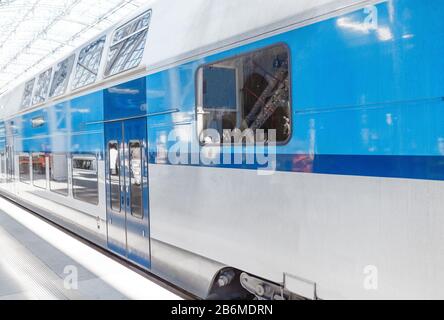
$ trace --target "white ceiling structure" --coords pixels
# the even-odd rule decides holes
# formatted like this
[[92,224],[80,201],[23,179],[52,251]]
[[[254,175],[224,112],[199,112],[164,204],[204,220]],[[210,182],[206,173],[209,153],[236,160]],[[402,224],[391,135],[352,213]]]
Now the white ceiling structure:
[[149,0],[0,0],[0,95],[9,89],[50,65],[67,54],[76,47],[97,35],[142,5],[151,1]]

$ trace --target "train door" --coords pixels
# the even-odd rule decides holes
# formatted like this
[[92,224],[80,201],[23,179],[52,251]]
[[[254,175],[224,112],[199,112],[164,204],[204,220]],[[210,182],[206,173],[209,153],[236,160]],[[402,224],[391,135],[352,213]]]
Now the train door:
[[112,122],[105,125],[107,149],[106,164],[107,205],[108,247],[115,252],[144,267],[150,268],[150,251],[148,174],[147,131],[146,118],[117,122]]

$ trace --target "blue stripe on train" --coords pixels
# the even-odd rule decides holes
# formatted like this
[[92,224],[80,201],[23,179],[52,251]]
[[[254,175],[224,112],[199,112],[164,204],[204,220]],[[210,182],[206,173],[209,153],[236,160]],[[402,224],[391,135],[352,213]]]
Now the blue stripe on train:
[[[326,174],[360,176],[413,179],[434,180],[444,180],[444,156],[382,156],[348,155],[298,155],[280,154],[276,156],[276,171],[285,172],[293,172],[319,174]],[[191,166],[196,166],[210,168],[223,168],[252,170],[263,169],[267,165],[249,164],[244,163],[242,164],[226,164],[206,165],[202,163]],[[150,153],[150,164],[157,164],[172,165],[164,159],[161,161],[157,160],[155,154]],[[178,164],[181,165],[189,165],[187,164]]]
[[312,172],[323,174],[336,174],[360,176],[382,177],[393,178],[420,179],[431,180],[444,180],[444,157],[440,156],[378,156],[336,155],[317,155],[314,159]]

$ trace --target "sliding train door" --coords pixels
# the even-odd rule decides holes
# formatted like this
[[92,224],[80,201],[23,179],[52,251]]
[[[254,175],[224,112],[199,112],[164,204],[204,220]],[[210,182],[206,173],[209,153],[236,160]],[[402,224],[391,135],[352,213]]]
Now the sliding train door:
[[149,204],[148,177],[147,127],[145,118],[106,123],[105,130],[107,147],[106,158],[107,215],[108,247],[113,251],[146,268],[150,268]]

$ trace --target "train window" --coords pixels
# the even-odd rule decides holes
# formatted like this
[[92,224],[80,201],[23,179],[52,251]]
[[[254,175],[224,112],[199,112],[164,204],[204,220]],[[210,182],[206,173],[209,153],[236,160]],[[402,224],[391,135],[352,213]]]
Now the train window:
[[[285,45],[278,45],[268,48],[259,50],[254,52],[201,67],[198,71],[197,114],[199,137],[201,143],[249,143],[254,142],[256,137],[260,137],[261,142],[272,142],[283,143],[287,141],[291,134],[291,112],[290,89],[289,50]],[[268,133],[275,129],[276,141],[271,141]],[[258,129],[264,130],[264,135],[256,135]],[[209,129],[214,129],[211,134]],[[239,141],[238,138],[246,140]],[[240,132],[244,134],[235,134]]]
[[35,78],[31,79],[33,80],[28,81],[25,85],[22,101],[21,106],[21,108],[26,108],[30,106],[32,98],[32,95],[34,87],[35,82]]
[[116,30],[113,37],[108,58],[107,66],[105,72],[105,76],[111,76],[138,66],[141,62],[144,50],[151,18],[151,10]]
[[97,160],[95,156],[80,156],[78,157],[73,157],[72,161],[73,183],[73,194],[74,198],[94,205],[98,205],[98,179]]
[[73,55],[58,64],[55,69],[52,83],[50,91],[50,97],[56,97],[64,94],[66,90],[68,84],[75,58],[75,55]]
[[82,49],[79,55],[72,86],[74,90],[75,89],[80,88],[95,82],[97,78],[100,64],[106,39],[105,35]]
[[56,193],[66,196],[68,195],[68,158],[66,154],[51,154],[49,160],[50,186],[50,190]]
[[109,157],[108,161],[109,165],[109,173],[111,200],[111,206],[112,210],[119,212],[121,211],[121,205],[120,201],[121,195],[120,164],[119,149],[119,145],[117,141],[112,141],[114,142],[109,142],[108,149]]
[[32,119],[31,118],[31,122],[32,128],[38,128],[44,126],[46,122],[45,121],[44,117],[42,116],[38,116],[40,117],[36,117]]
[[32,102],[33,105],[40,103],[42,103],[46,100],[47,96],[52,73],[52,68],[51,68],[41,74],[40,75],[37,81],[37,83]]
[[38,153],[34,153],[36,154],[32,154],[32,158],[33,180],[33,185],[40,188],[45,189],[46,189],[46,157],[44,154]]
[[6,169],[7,181],[10,182],[15,180],[15,167],[14,154],[14,150],[13,146],[7,145],[6,148]]
[[136,217],[141,219],[143,218],[142,193],[142,147],[140,141],[133,141],[129,143],[129,149],[130,177],[130,183],[131,205],[131,214]]
[[2,183],[6,178],[6,172],[5,157],[4,153],[0,153],[0,179]]
[[24,154],[19,156],[19,177],[20,181],[29,184],[30,182],[30,159],[29,154]]

